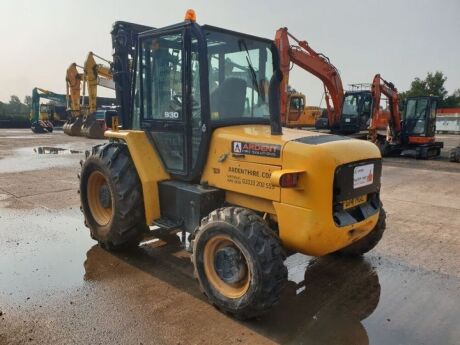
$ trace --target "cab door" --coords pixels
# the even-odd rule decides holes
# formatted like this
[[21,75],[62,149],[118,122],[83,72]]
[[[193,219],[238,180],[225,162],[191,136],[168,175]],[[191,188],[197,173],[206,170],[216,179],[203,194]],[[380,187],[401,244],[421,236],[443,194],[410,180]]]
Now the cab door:
[[151,141],[159,155],[167,171],[178,179],[189,180],[195,179],[201,163],[202,140],[207,134],[206,117],[202,117],[202,99],[200,71],[202,48],[199,32],[192,30],[190,24],[173,28],[151,31],[141,35],[139,39],[137,75],[138,80],[134,91],[134,97],[138,102],[140,114],[140,128],[146,131]]
[[426,137],[433,137],[435,136],[436,126],[436,116],[438,100],[434,97],[430,97],[429,108],[429,112],[427,120],[426,135]]

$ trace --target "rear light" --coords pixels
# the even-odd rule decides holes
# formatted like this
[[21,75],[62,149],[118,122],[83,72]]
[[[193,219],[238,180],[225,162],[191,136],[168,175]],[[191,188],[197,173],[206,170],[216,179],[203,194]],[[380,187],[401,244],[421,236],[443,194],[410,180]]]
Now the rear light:
[[306,171],[302,170],[292,169],[284,169],[282,170],[276,170],[271,173],[270,181],[272,185],[276,187],[287,188],[294,188],[300,190],[304,188],[304,180],[302,177],[303,174],[306,174]]
[[283,174],[280,179],[279,182],[280,187],[285,188],[292,188],[297,186],[299,178],[299,174],[297,173],[285,173],[287,174]]

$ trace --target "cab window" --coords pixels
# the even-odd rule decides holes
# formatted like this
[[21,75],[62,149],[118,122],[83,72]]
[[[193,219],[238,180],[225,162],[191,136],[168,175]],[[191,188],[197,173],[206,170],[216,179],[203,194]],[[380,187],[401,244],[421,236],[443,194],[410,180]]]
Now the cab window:
[[218,32],[208,30],[206,34],[208,49],[209,83],[210,103],[211,121],[228,120],[239,121],[252,118],[269,118],[269,108],[268,104],[270,80],[273,74],[273,63],[270,43],[245,38],[227,33]]
[[182,34],[175,34],[165,36],[157,37],[146,39],[142,42],[141,57],[141,64],[143,87],[143,106],[142,113],[144,119],[182,120]]

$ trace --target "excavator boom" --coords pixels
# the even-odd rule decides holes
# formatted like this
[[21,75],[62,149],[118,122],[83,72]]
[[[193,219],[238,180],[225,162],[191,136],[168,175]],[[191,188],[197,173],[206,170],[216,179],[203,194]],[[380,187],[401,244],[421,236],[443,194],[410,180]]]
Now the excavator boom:
[[[383,79],[380,74],[376,74],[374,77],[371,88],[372,100],[372,104],[371,119],[369,129],[369,139],[374,142],[377,142],[377,130],[382,121],[385,122],[389,130],[387,141],[391,142],[394,141],[398,141],[401,134],[401,116],[399,106],[398,92],[394,84]],[[382,94],[388,97],[390,114],[389,119],[383,118],[386,114],[380,110],[380,103]]]
[[64,125],[63,128],[65,134],[73,136],[77,136],[81,135],[82,117],[82,110],[80,105],[81,93],[81,85],[83,78],[83,74],[78,71],[77,67],[82,68],[75,63],[73,63],[66,69],[66,85],[67,107],[67,111],[72,115]]
[[[104,139],[105,123],[105,116],[102,114],[102,120],[98,121],[96,114],[97,109],[100,98],[97,95],[97,89],[99,85],[111,89],[115,89],[115,87],[112,76],[111,67],[103,64],[95,62],[97,58],[111,65],[111,62],[89,51],[84,66],[83,87],[83,91],[88,90],[88,105],[85,104],[86,98],[84,93],[82,100],[82,107],[85,111],[85,115],[81,129],[82,135],[92,138]],[[117,102],[113,99],[113,105]]]
[[[280,93],[281,116],[283,123],[287,113],[288,106],[287,103],[287,89],[289,81],[289,73],[292,63],[298,66],[314,75],[322,81],[324,85],[329,127],[334,128],[339,122],[344,95],[343,87],[339,72],[326,56],[313,50],[306,41],[300,41],[288,32],[288,28],[281,28],[276,31],[275,42],[280,54],[280,65],[283,76]],[[296,45],[290,45],[290,38],[296,42]]]

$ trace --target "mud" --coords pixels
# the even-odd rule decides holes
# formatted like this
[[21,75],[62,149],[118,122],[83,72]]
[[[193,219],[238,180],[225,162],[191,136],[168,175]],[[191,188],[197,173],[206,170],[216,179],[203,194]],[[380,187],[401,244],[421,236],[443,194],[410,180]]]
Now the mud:
[[[77,175],[81,153],[38,154],[32,149],[43,146],[82,151],[98,142],[68,137],[60,133],[43,136],[21,131],[0,131],[0,176],[0,312],[0,344],[316,344],[458,344],[460,312],[460,269],[458,263],[460,216],[460,170],[443,160],[423,162],[394,159],[384,160],[382,198],[388,214],[387,230],[379,246],[361,260],[332,257],[314,258],[298,254],[288,257],[289,282],[280,302],[269,314],[249,322],[239,322],[222,314],[209,305],[195,282],[188,253],[183,251],[179,237],[159,235],[145,242],[137,249],[130,252],[113,254],[101,249],[90,237],[84,225],[79,207]],[[30,170],[17,163],[27,156]],[[4,166],[5,160],[16,169],[9,171]],[[21,137],[35,137],[25,140],[12,138],[11,134]]]

